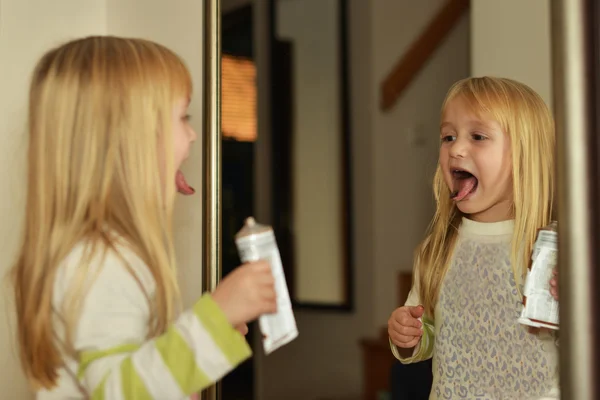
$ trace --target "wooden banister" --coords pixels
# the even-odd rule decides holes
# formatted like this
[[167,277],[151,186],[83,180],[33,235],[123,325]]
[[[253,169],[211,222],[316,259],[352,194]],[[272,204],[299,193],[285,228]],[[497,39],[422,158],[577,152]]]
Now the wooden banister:
[[381,109],[385,111],[390,110],[402,93],[404,89],[408,86],[435,51],[458,22],[462,16],[469,8],[470,4],[470,0],[449,0],[433,19],[425,30],[391,71],[381,85]]

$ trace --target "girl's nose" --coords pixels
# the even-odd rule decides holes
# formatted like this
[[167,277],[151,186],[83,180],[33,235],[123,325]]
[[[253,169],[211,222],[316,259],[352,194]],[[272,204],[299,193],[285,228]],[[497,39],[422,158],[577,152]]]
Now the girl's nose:
[[450,156],[456,158],[465,158],[468,153],[468,150],[469,146],[468,141],[463,139],[459,137],[453,142],[452,143],[450,150]]

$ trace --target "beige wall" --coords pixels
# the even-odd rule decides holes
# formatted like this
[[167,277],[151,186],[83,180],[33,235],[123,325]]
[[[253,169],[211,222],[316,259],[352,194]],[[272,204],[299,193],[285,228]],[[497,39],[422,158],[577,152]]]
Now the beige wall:
[[[27,89],[33,66],[44,51],[67,40],[86,35],[107,33],[149,38],[169,46],[182,55],[192,72],[196,89],[191,109],[194,127],[201,133],[202,104],[201,99],[203,2],[191,0],[179,0],[176,7],[163,1],[109,0],[58,0],[50,2],[43,0],[0,0],[0,139],[2,143],[0,150],[0,182],[4,195],[0,200],[0,274],[4,276],[13,260],[23,217],[24,181],[24,154],[26,149],[25,124]],[[179,258],[184,299],[187,305],[199,296],[201,289],[201,190],[199,194],[190,198],[180,199],[176,219],[177,250]],[[12,316],[13,306],[8,292],[3,285],[0,300],[1,318],[5,318],[0,324],[0,365],[4,368],[0,377],[1,399],[27,400],[30,396],[14,353],[12,333],[14,324],[6,320]],[[192,151],[192,155],[185,168],[190,183],[201,189],[201,145],[198,141]]]
[[515,79],[529,85],[541,95],[548,104],[552,105],[552,94],[550,26],[550,0],[531,0],[527,1],[519,0],[479,0],[471,2],[472,14],[471,26],[472,30],[471,43],[472,52],[471,65],[473,75],[477,76],[486,75],[496,75]]
[[297,301],[305,303],[343,304],[345,300],[343,235],[340,229],[343,225],[343,214],[341,210],[343,191],[342,171],[343,155],[340,113],[340,57],[337,37],[340,27],[338,22],[339,7],[336,1],[308,0],[286,0],[278,2],[275,32],[281,40],[292,40],[294,49],[293,62],[293,88],[295,99],[293,104],[292,165],[293,244],[294,262],[294,294]]

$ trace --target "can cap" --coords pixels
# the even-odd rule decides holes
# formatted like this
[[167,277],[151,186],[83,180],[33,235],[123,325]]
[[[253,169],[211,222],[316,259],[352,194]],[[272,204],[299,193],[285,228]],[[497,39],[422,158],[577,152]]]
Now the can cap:
[[239,232],[235,235],[235,239],[238,239],[250,236],[267,232],[272,231],[272,228],[269,226],[257,223],[253,217],[248,217],[245,221],[244,225]]
[[558,222],[555,220],[552,221],[543,229],[548,230],[553,232],[557,232],[558,228]]

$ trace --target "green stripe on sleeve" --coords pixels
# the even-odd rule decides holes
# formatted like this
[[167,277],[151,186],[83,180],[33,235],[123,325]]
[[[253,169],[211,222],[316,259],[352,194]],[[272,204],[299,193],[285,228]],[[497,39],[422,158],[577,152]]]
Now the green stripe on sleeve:
[[[152,400],[153,398],[148,391],[145,385],[139,376],[133,364],[131,357],[127,357],[120,365],[120,376],[123,398],[126,400]],[[105,393],[105,385],[111,373],[108,373],[97,388],[92,392],[91,400],[108,400]]]
[[123,361],[120,367],[120,374],[123,396],[125,400],[152,400],[153,398],[148,391],[145,385],[139,376],[133,364],[131,356]]
[[[155,345],[158,351],[161,355],[165,364],[184,393],[191,393],[199,388],[205,388],[213,382],[196,366],[195,356],[191,349],[187,343],[176,328],[172,325],[166,334],[157,339]],[[199,351],[203,351],[200,347]]]
[[252,355],[251,348],[242,335],[232,327],[222,311],[209,294],[205,294],[199,300],[193,308],[194,313],[204,327],[209,333],[211,337],[233,367],[237,365]]
[[106,398],[104,388],[106,382],[109,374],[107,374],[103,379],[100,384],[93,392],[91,398],[91,400],[106,400]]
[[80,362],[77,375],[78,379],[82,379],[84,375],[86,370],[92,362],[104,357],[119,354],[127,353],[131,353],[139,349],[140,345],[134,344],[126,344],[103,350],[91,351],[85,351],[80,353],[79,358],[79,362]]
[[421,347],[421,352],[420,356],[421,360],[424,360],[432,357],[434,346],[434,329],[433,321],[429,319],[424,317],[423,320],[424,335],[423,335],[426,340]]

